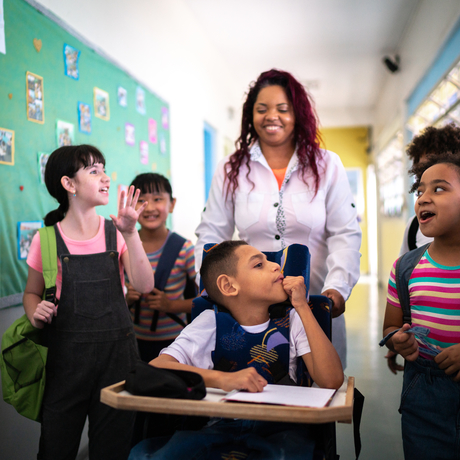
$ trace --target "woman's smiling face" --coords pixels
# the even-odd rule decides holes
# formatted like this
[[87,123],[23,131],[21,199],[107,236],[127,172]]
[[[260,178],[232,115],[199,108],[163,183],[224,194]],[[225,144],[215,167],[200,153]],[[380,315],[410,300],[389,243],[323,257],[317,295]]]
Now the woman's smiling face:
[[262,150],[264,145],[273,146],[294,146],[294,139],[295,117],[293,106],[289,100],[284,89],[279,85],[264,87],[260,90],[253,108],[253,125],[258,135]]

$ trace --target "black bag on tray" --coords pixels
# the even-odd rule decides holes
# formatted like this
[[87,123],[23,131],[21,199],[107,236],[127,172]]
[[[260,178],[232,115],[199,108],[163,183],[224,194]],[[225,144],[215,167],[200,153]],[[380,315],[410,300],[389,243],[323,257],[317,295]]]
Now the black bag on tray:
[[127,376],[125,385],[125,389],[133,395],[183,399],[202,400],[206,395],[206,389],[202,376],[196,373],[187,371],[158,368],[150,365],[142,361],[138,361],[134,369]]

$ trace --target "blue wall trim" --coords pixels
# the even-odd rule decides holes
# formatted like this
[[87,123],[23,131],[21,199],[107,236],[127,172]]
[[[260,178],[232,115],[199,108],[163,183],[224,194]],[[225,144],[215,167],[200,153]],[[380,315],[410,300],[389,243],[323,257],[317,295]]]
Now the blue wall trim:
[[208,197],[216,165],[216,150],[215,146],[216,138],[216,133],[215,129],[211,127],[208,123],[204,122],[204,158],[205,200],[206,203]]
[[442,78],[459,59],[460,57],[460,19],[457,23],[446,42],[440,49],[436,58],[432,65],[407,100],[407,115],[409,118]]

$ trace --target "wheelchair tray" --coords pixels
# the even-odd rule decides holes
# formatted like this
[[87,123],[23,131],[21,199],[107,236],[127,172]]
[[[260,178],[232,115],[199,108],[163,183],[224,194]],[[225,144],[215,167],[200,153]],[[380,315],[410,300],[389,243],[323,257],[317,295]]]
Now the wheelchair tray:
[[347,423],[352,423],[354,384],[354,377],[348,377],[346,381],[336,393],[329,406],[321,408],[297,407],[265,404],[231,403],[219,401],[227,393],[220,390],[208,388],[206,398],[202,400],[191,400],[138,396],[131,395],[124,388],[124,381],[109,386],[101,390],[101,402],[117,409],[170,414],[247,419],[258,420],[303,423],[325,423],[337,421]]

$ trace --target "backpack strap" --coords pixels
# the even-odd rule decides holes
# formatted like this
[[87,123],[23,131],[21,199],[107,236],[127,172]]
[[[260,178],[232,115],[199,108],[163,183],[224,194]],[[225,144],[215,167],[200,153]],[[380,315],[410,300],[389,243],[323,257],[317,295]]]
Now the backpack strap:
[[416,240],[416,236],[419,228],[419,222],[417,218],[417,216],[414,216],[409,228],[407,240],[408,244],[409,251],[411,251],[417,248]]
[[57,257],[56,234],[53,226],[39,228],[42,262],[43,272],[43,276],[45,283],[45,288],[43,296],[43,299],[56,304],[56,280],[58,268],[57,265]]
[[411,324],[411,320],[410,299],[409,295],[408,284],[411,274],[423,255],[430,245],[429,243],[412,251],[407,252],[397,260],[395,270],[395,279],[398,296],[403,313],[403,322]]
[[[164,246],[156,268],[154,276],[156,289],[163,291],[167,283],[170,274],[172,270],[186,239],[176,233],[172,232],[169,236]],[[159,314],[159,310],[155,310],[150,328],[152,332],[156,331]],[[140,301],[135,302],[134,323],[139,324],[140,312]],[[184,321],[176,315],[169,313],[165,314],[182,326],[185,327],[186,325]]]
[[106,251],[117,251],[117,232],[114,224],[112,220],[108,219],[105,219],[104,226],[105,237],[106,245]]

